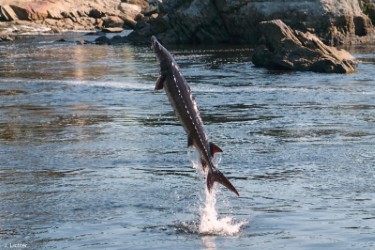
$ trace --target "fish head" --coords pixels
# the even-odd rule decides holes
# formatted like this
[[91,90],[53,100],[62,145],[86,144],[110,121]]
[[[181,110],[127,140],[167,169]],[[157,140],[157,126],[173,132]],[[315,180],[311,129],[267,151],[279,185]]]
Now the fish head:
[[172,56],[165,47],[162,46],[155,36],[152,36],[151,39],[151,46],[155,53],[160,64],[161,70],[164,71],[170,66],[173,61],[173,57]]

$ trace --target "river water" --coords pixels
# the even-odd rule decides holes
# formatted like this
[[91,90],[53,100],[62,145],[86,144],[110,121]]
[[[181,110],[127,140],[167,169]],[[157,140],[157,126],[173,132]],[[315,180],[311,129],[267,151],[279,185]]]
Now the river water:
[[260,249],[375,249],[375,53],[375,45],[348,48],[359,61],[357,73],[345,75],[304,72],[278,72],[254,67],[251,62],[251,50],[244,48],[170,48],[173,53],[195,96],[210,139],[224,150],[218,162],[221,170],[239,191],[240,198],[218,185],[212,195],[205,192],[204,176],[196,163],[196,154],[187,148],[187,138],[175,116],[164,92],[153,93],[158,73],[158,64],[150,47],[79,45],[67,42],[55,42],[34,39],[0,44],[0,249]]

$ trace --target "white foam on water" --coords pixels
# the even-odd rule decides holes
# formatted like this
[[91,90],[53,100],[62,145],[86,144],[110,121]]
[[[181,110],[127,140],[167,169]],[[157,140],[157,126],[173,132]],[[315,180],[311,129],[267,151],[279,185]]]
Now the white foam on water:
[[216,209],[216,188],[213,188],[210,193],[206,187],[205,192],[205,203],[200,209],[200,222],[198,230],[200,234],[218,235],[222,235],[231,236],[238,234],[243,226],[247,224],[247,221],[242,221],[236,222],[233,217],[227,216],[220,218]]
[[[196,229],[191,231],[195,231],[200,234],[205,235],[215,235],[234,236],[241,232],[241,229],[249,222],[245,221],[237,221],[231,216],[226,216],[222,217],[218,214],[216,206],[217,202],[216,196],[218,192],[216,188],[217,182],[214,186],[210,193],[206,185],[206,179],[207,169],[204,173],[199,160],[199,153],[195,150],[193,151],[189,151],[188,154],[193,164],[193,166],[204,178],[200,178],[203,180],[204,190],[204,196],[200,199],[203,204],[200,204],[199,209],[199,221],[196,225]],[[221,161],[221,157],[218,157],[218,159],[214,159],[215,164]]]

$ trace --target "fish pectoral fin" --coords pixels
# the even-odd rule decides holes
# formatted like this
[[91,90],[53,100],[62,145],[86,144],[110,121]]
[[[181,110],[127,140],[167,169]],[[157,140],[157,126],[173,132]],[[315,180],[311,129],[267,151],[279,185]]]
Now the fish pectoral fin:
[[155,90],[159,90],[163,89],[163,85],[165,80],[166,80],[166,74],[163,74],[159,76],[156,83],[154,91]]
[[214,157],[216,153],[220,152],[224,152],[223,151],[220,147],[215,144],[211,142],[209,143],[210,147],[210,152],[212,157]]
[[194,146],[194,142],[192,137],[189,135],[188,136],[188,147],[193,147]]

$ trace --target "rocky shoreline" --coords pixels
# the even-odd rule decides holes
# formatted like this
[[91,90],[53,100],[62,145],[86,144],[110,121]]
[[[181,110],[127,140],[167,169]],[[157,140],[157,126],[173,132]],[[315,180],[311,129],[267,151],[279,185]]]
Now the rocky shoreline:
[[60,33],[66,31],[78,31],[83,30],[90,31],[100,30],[104,32],[120,32],[126,29],[134,29],[137,23],[136,19],[144,15],[141,13],[149,11],[150,4],[144,0],[130,0],[126,1],[114,0],[100,0],[86,1],[52,0],[48,1],[36,0],[4,0],[0,2],[0,41],[9,41],[22,38],[22,35],[27,34],[44,35],[42,34]]
[[[112,37],[101,36],[94,42],[98,44],[116,44],[120,43],[149,44],[150,38],[153,34],[164,44],[227,44],[268,45],[267,36],[264,32],[262,23],[279,20],[291,30],[301,34],[314,34],[315,38],[311,41],[321,40],[322,44],[333,46],[344,44],[373,43],[375,39],[375,31],[372,24],[375,20],[375,0],[311,0],[307,1],[253,0],[99,0],[74,2],[70,0],[1,0],[0,5],[0,41],[10,41],[22,38],[24,34],[33,34],[40,35],[75,30],[88,30],[115,33],[119,33],[125,29],[132,30],[130,34],[126,36],[117,35]],[[348,72],[354,72],[351,68]],[[330,53],[334,50],[329,49]]]

